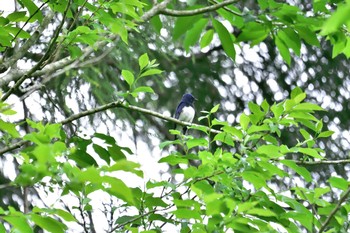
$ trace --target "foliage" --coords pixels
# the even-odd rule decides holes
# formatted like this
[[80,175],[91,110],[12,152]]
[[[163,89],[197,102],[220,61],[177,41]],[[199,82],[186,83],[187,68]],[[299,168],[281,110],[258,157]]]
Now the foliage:
[[[324,159],[324,151],[317,146],[317,139],[330,136],[332,131],[322,131],[322,122],[314,116],[315,111],[323,111],[318,105],[302,101],[307,97],[298,87],[291,94],[290,98],[278,103],[270,104],[265,101],[260,105],[251,102],[249,106],[250,114],[241,114],[239,125],[235,126],[210,118],[217,112],[219,105],[215,106],[201,118],[209,120],[209,128],[195,128],[202,131],[206,137],[196,138],[184,135],[179,139],[170,143],[161,144],[161,149],[166,151],[165,147],[173,144],[182,146],[185,155],[175,150],[158,162],[181,166],[173,172],[182,175],[183,179],[178,183],[167,181],[147,181],[145,188],[133,187],[130,181],[124,181],[115,176],[116,172],[123,171],[143,178],[143,173],[140,169],[140,165],[130,160],[133,153],[130,149],[119,145],[113,137],[96,132],[92,138],[73,137],[65,144],[66,136],[60,124],[45,124],[26,120],[33,131],[22,138],[33,143],[15,157],[20,164],[19,173],[11,185],[22,187],[48,188],[48,196],[55,191],[55,187],[59,187],[61,197],[69,195],[81,201],[82,212],[92,211],[90,195],[96,192],[103,192],[117,200],[120,205],[118,214],[109,231],[120,230],[159,232],[164,225],[181,226],[181,231],[189,230],[194,231],[223,232],[229,229],[239,232],[283,231],[296,232],[302,227],[310,231],[321,228],[336,206],[325,198],[331,192],[341,192],[341,197],[349,194],[348,183],[344,178],[331,177],[327,186],[318,187],[307,169],[299,165],[306,161],[319,161]],[[34,207],[30,212],[24,213],[10,207],[1,210],[3,222],[11,225],[12,231],[25,232],[32,232],[30,225],[34,224],[50,232],[63,232],[68,229],[65,223],[78,220],[68,211],[63,209]],[[349,203],[341,206],[327,227],[335,232],[347,232],[348,226]],[[297,145],[286,145],[281,143],[280,138],[284,128],[292,127],[300,132]],[[273,180],[283,178],[296,179],[298,176],[300,184],[285,190],[276,190]],[[215,135],[214,140],[208,141],[213,125],[220,125],[221,132]],[[10,138],[13,127],[10,123],[2,128]],[[87,147],[92,147],[97,157],[92,156]],[[297,155],[297,160],[287,159],[290,154]],[[305,183],[308,187],[310,183],[316,188],[309,188],[298,186]],[[210,150],[212,144],[216,144],[215,152]],[[95,139],[100,139],[104,144],[97,144]],[[296,198],[291,198],[290,192],[295,194]],[[190,161],[195,161],[197,165],[191,165]],[[239,144],[238,150],[233,145]],[[163,189],[160,194],[157,188]],[[136,215],[129,214],[136,211]]]
[[[193,1],[178,3],[167,1],[125,0],[91,2],[74,0],[37,2],[20,0],[20,9],[6,15],[0,14],[0,47],[1,57],[0,72],[5,74],[1,77],[0,85],[5,92],[2,96],[0,106],[0,127],[3,149],[18,165],[18,172],[10,183],[2,184],[1,189],[19,188],[23,190],[23,208],[12,205],[0,207],[0,232],[34,232],[38,229],[54,232],[66,232],[72,225],[87,232],[95,230],[92,215],[96,209],[94,195],[107,197],[110,201],[104,212],[110,223],[103,228],[107,231],[160,232],[165,228],[179,229],[183,232],[223,232],[231,229],[235,232],[297,232],[303,230],[314,232],[347,232],[349,228],[349,183],[343,177],[330,177],[326,184],[319,185],[304,164],[318,165],[326,161],[326,153],[318,142],[333,135],[318,117],[318,112],[325,111],[317,104],[305,101],[306,95],[300,88],[294,88],[288,99],[274,103],[265,100],[260,103],[250,102],[247,111],[240,114],[238,124],[231,124],[218,118],[219,104],[203,112],[199,119],[203,125],[192,125],[192,132],[199,132],[194,136],[181,135],[176,129],[170,133],[180,135],[179,140],[160,142],[161,151],[168,154],[159,159],[159,163],[174,166],[173,174],[180,176],[181,180],[146,180],[140,164],[134,161],[135,152],[107,133],[99,133],[92,126],[92,136],[74,133],[74,125],[68,130],[62,126],[84,116],[97,114],[97,108],[75,115],[65,105],[58,111],[68,118],[60,123],[55,117],[56,104],[52,103],[52,123],[34,122],[35,116],[25,116],[25,121],[15,122],[15,112],[6,100],[13,94],[23,99],[43,86],[61,88],[65,82],[72,82],[77,90],[87,83],[98,104],[106,102],[95,89],[106,88],[101,92],[114,93],[118,101],[98,110],[123,108],[132,111],[129,121],[150,115],[175,123],[174,118],[161,116],[144,108],[131,108],[131,104],[148,105],[143,100],[144,96],[156,93],[155,88],[149,84],[149,76],[160,75],[162,71],[148,53],[134,54],[132,45],[151,27],[160,35],[165,28],[170,31],[172,43],[180,43],[186,53],[201,49],[216,49],[218,44],[233,62],[244,43],[253,46],[271,40],[285,63],[291,66],[293,57],[300,56],[306,46],[321,47],[320,41],[327,40],[332,46],[332,58],[344,55],[350,57],[347,13],[350,6],[348,1],[313,1],[311,9],[301,9],[295,5],[273,1],[260,1],[255,5],[244,8],[236,1]],[[115,45],[130,52],[123,57],[129,57],[130,64],[115,65],[113,60],[112,78],[99,74],[95,80],[89,74],[102,72],[94,64],[102,64]],[[51,196],[58,195],[58,203],[43,207],[32,201],[28,207],[30,189]],[[24,60],[29,60],[31,69],[16,68]],[[293,180],[284,187],[277,187],[278,182]],[[64,92],[56,91],[55,95],[65,100]],[[140,180],[146,186],[134,185],[133,179]],[[295,136],[292,140],[286,142],[282,138]],[[67,204],[63,198],[78,201]],[[50,24],[55,26],[53,31],[47,30]]]

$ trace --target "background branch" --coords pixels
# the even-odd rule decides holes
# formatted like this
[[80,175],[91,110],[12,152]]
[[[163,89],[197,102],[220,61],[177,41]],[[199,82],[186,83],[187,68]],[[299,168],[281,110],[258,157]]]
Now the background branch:
[[320,233],[324,232],[324,231],[330,222],[330,221],[336,213],[341,207],[342,203],[345,202],[350,193],[350,186],[340,199],[337,205],[336,206],[329,215],[325,221],[320,228],[318,232]]
[[[217,10],[218,9],[233,3],[237,2],[237,0],[227,0],[220,3],[215,4],[210,6],[192,10],[175,10],[166,8],[161,11],[160,13],[164,15],[180,17],[183,16],[190,16],[204,13]],[[242,14],[235,12],[233,13],[236,15],[242,16],[240,15]]]

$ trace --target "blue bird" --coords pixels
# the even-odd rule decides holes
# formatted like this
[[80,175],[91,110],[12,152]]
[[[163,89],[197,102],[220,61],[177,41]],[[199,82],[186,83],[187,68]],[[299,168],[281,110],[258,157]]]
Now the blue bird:
[[[178,119],[178,120],[187,122],[192,123],[193,119],[195,115],[194,102],[196,99],[193,95],[189,94],[184,94],[181,100],[181,101],[177,107],[174,118]],[[185,125],[183,128],[183,134],[185,134],[187,130],[187,128]]]

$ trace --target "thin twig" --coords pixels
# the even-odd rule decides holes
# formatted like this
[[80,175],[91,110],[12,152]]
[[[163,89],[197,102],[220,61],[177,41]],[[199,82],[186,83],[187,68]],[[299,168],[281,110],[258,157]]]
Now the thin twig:
[[[233,3],[237,2],[237,0],[229,0],[216,4],[206,7],[196,9],[192,10],[175,10],[166,8],[161,11],[160,13],[164,15],[180,17],[183,16],[191,16],[217,10],[218,9]],[[241,16],[241,14],[236,12],[235,13],[235,14]]]
[[320,233],[324,232],[330,221],[336,213],[341,207],[342,203],[345,202],[350,193],[350,187],[349,187],[340,199],[337,205],[336,206],[328,216],[327,218],[320,228],[318,232],[319,233]]
[[[43,3],[42,4],[39,8],[37,8],[33,14],[29,16],[25,23],[23,25],[20,29],[15,35],[13,39],[11,41],[11,45],[17,38],[17,37],[24,28],[29,22],[41,9],[43,7],[50,1],[48,0]],[[8,50],[9,47],[7,47],[4,52],[4,54],[6,54]]]
[[28,78],[37,70],[43,68],[40,66],[42,66],[48,57],[49,57],[52,50],[53,49],[57,39],[65,21],[66,16],[69,9],[70,3],[71,5],[71,0],[70,0],[67,4],[63,17],[62,21],[57,30],[56,30],[52,40],[46,52],[35,66],[31,69],[18,80],[17,81],[14,86],[13,86],[2,96],[1,101],[5,101],[13,92],[15,90]]

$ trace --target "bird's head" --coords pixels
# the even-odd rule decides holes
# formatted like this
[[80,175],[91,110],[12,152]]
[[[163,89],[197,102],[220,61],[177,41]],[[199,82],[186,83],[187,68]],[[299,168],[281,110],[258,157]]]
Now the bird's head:
[[196,100],[197,100],[192,94],[186,93],[188,94],[184,94],[182,98],[183,103],[184,102],[188,102],[187,103],[191,104]]

